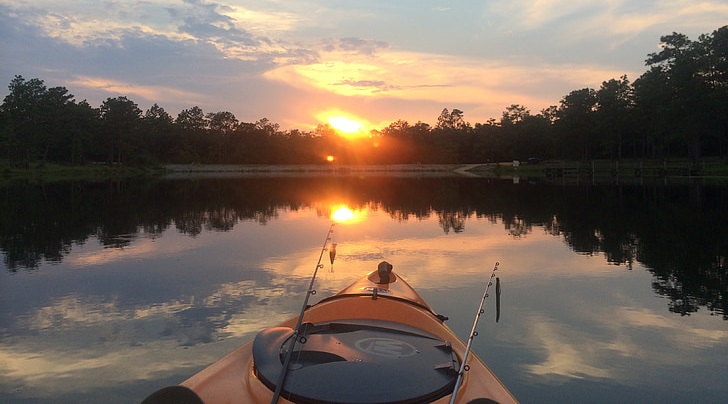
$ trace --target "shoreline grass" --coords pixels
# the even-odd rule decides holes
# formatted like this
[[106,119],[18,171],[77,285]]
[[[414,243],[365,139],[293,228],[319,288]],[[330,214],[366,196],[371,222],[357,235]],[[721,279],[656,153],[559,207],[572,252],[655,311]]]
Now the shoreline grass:
[[81,165],[68,165],[52,163],[42,163],[38,162],[29,164],[27,167],[20,167],[8,164],[4,162],[0,162],[0,182],[5,182],[22,180],[33,182],[49,182],[69,180],[92,180],[119,179],[163,174],[165,170],[160,166],[139,167],[120,165],[93,164]]
[[666,178],[728,178],[728,160],[720,159],[708,159],[697,162],[677,159],[669,161],[659,160],[601,160],[579,161],[557,160],[540,162],[536,164],[529,164],[499,163],[496,169],[500,175],[506,175],[530,177],[563,178],[580,177],[598,180],[620,177],[625,178]]
[[442,173],[495,177],[565,178],[580,178],[598,180],[607,180],[615,178],[711,178],[728,179],[728,160],[711,159],[695,163],[687,160],[661,161],[634,160],[554,161],[546,161],[533,164],[516,164],[509,162],[474,164],[410,164],[339,166],[325,165],[163,165],[137,166],[98,164],[70,165],[36,162],[23,167],[13,166],[0,159],[0,184],[12,181],[49,182],[71,180],[91,180],[124,179],[138,177],[155,177],[170,173],[222,173],[263,174],[287,173],[293,175],[297,173],[318,173],[329,174],[352,173],[411,173],[415,174]]

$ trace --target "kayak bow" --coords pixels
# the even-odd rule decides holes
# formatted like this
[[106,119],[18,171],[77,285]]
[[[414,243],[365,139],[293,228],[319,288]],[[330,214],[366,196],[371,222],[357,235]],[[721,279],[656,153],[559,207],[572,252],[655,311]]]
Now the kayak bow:
[[[306,309],[301,318],[296,317],[260,332],[255,338],[177,386],[161,390],[149,397],[144,403],[168,402],[166,394],[178,402],[180,396],[208,403],[237,402],[244,403],[289,402],[301,403],[324,402],[347,403],[446,403],[451,400],[456,382],[460,380],[455,403],[513,403],[517,401],[482,360],[472,353],[467,357],[466,345],[444,323],[445,317],[437,314],[408,283],[393,271],[390,263],[382,262],[376,271],[369,273],[340,292]],[[463,358],[467,360],[467,370],[458,378]],[[293,329],[300,320],[301,326],[297,334]],[[284,370],[285,357],[291,358]]]

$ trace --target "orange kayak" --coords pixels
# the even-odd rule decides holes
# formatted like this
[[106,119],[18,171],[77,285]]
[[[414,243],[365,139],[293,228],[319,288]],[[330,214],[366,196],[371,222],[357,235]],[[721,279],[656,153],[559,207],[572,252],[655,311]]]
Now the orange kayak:
[[[299,332],[293,333],[298,317],[260,332],[255,338],[178,385],[162,389],[149,396],[145,403],[189,402],[222,403],[270,403],[278,390],[278,403],[427,403],[450,403],[466,346],[411,286],[394,272],[383,273],[374,271],[339,292],[306,309]],[[456,403],[513,403],[518,402],[486,365],[471,352],[456,395]],[[283,384],[279,386],[286,356],[292,344],[293,348]],[[297,341],[292,343],[294,333]]]

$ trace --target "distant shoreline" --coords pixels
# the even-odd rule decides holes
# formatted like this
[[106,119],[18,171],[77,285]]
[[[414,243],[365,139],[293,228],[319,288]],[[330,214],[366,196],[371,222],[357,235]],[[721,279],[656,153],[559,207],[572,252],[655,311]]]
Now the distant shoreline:
[[9,165],[0,160],[0,183],[18,180],[37,182],[48,182],[70,180],[99,180],[150,177],[167,179],[259,177],[368,176],[415,177],[466,177],[514,179],[523,178],[540,178],[556,182],[589,182],[630,181],[650,178],[699,179],[728,181],[728,160],[712,159],[696,163],[685,160],[661,161],[635,160],[547,161],[534,164],[511,162],[471,164],[413,164],[357,165],[322,164],[314,165],[237,164],[177,164],[138,166],[98,164],[72,165],[34,163],[23,169]]
[[168,171],[177,172],[340,172],[344,171],[357,172],[389,172],[393,171],[398,172],[406,171],[427,172],[455,171],[485,165],[483,164],[466,165],[462,164],[402,164],[380,165],[273,165],[267,164],[257,165],[253,164],[239,165],[197,164],[170,164],[162,166]]
[[167,171],[165,177],[172,178],[189,176],[200,177],[243,176],[257,176],[261,175],[282,176],[338,175],[384,174],[388,175],[409,176],[427,175],[432,176],[474,176],[473,171],[477,170],[479,175],[485,171],[491,172],[487,164],[475,164],[471,165],[455,164],[403,164],[381,165],[218,165],[196,164],[174,164],[162,166]]

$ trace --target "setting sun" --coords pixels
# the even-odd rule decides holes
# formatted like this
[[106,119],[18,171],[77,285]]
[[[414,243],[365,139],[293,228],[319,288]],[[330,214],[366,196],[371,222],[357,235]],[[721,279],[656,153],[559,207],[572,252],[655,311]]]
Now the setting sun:
[[318,120],[327,124],[341,136],[351,138],[365,137],[369,136],[368,129],[370,123],[365,120],[346,112],[336,109],[332,109],[320,113],[315,116]]
[[359,122],[353,119],[347,117],[341,116],[337,116],[329,118],[328,123],[336,130],[345,134],[356,134],[363,131],[363,125]]

